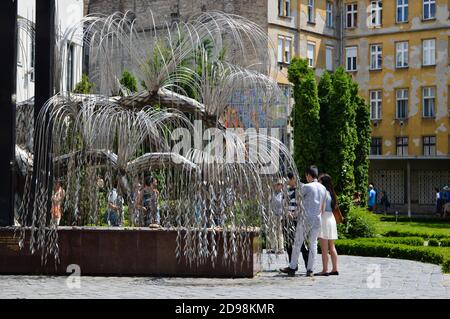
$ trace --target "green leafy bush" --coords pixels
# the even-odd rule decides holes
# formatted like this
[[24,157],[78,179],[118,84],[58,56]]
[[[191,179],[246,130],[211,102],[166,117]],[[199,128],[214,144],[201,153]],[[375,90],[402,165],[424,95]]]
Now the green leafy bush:
[[131,93],[134,93],[138,91],[137,82],[136,78],[127,70],[125,69],[120,80],[120,84],[127,90]]
[[431,238],[430,240],[429,238],[428,245],[428,246],[432,246],[436,247],[439,246],[439,241],[437,239],[433,238]]
[[376,218],[364,208],[360,207],[351,206],[349,211],[345,218],[344,223],[338,226],[338,230],[340,238],[347,238],[370,237],[374,237],[376,234]]
[[399,244],[384,243],[356,240],[349,240],[346,239],[342,240],[337,240],[335,244],[339,254],[350,255],[365,256],[386,257],[391,258],[412,260],[442,265],[443,272],[450,272],[450,259],[447,255],[440,251],[431,249],[426,247],[418,247]]
[[443,247],[450,247],[450,238],[444,238],[440,240],[440,246]]
[[420,231],[411,231],[395,230],[391,230],[386,232],[385,232],[381,235],[388,237],[417,237],[432,238],[436,238],[438,239],[443,238],[450,239],[450,237],[437,233]]
[[450,273],[450,258],[446,259],[442,264],[442,269],[444,273]]
[[95,85],[94,83],[90,82],[88,77],[86,74],[82,74],[82,78],[80,82],[77,83],[73,91],[75,93],[84,94],[88,94],[92,93],[92,91]]
[[394,244],[400,244],[412,246],[424,246],[424,242],[425,242],[424,238],[420,237],[379,237],[377,238],[359,238],[356,240],[363,242],[383,243]]
[[313,70],[309,67],[306,59],[293,58],[288,69],[288,77],[290,82],[294,84],[294,96],[295,104],[292,112],[292,116],[294,131],[294,159],[299,172],[303,172],[308,167],[314,164],[318,165],[320,158],[320,149],[319,145],[321,145],[319,116],[320,108],[318,95],[316,78]]

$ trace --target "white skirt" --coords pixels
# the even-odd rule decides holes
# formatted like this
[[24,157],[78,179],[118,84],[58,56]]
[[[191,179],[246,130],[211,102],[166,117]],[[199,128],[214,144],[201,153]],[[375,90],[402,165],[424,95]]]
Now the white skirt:
[[324,212],[321,216],[321,229],[318,237],[324,239],[330,240],[334,240],[338,239],[338,236],[336,222],[335,218],[332,212]]

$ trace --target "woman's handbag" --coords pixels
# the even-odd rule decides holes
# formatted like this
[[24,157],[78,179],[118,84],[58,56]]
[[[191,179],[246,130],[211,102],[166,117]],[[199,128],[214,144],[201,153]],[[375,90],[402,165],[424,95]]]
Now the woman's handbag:
[[341,212],[338,204],[336,204],[334,209],[333,210],[333,214],[335,218],[336,222],[336,224],[339,224],[343,223],[344,218]]

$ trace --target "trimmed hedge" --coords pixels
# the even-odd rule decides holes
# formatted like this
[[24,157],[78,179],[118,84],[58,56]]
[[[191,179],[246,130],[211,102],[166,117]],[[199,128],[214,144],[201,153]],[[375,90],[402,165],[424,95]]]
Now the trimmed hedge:
[[450,239],[448,238],[444,238],[440,240],[440,246],[443,247],[450,247]]
[[438,247],[439,245],[439,240],[435,239],[436,238],[431,238],[430,240],[429,238],[428,245],[429,246]]
[[420,237],[380,237],[376,238],[358,238],[358,241],[369,242],[381,243],[398,244],[402,244],[412,246],[424,246],[425,240],[424,238]]
[[384,233],[381,235],[388,237],[415,237],[434,238],[438,239],[445,238],[450,239],[450,237],[445,235],[432,233],[433,232],[422,232],[406,231],[402,231],[392,230]]
[[410,246],[402,244],[397,244],[364,240],[348,240],[344,239],[342,240],[337,240],[335,243],[338,253],[346,255],[368,256],[377,257],[386,257],[391,258],[413,260],[441,265],[444,272],[450,273],[450,258],[439,251],[424,247]]

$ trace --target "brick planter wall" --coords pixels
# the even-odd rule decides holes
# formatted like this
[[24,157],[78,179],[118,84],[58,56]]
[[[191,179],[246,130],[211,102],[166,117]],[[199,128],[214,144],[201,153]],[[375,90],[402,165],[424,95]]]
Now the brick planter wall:
[[40,252],[31,253],[28,248],[28,231],[24,249],[19,249],[19,239],[14,236],[14,228],[0,228],[0,274],[47,275],[68,275],[67,266],[71,264],[80,265],[81,275],[110,276],[161,276],[204,277],[252,277],[261,270],[258,242],[258,234],[254,232],[249,232],[251,245],[246,248],[252,257],[250,261],[245,260],[242,264],[242,257],[240,253],[235,264],[223,263],[223,239],[222,232],[216,232],[216,239],[218,254],[214,268],[209,258],[205,264],[189,266],[184,257],[178,262],[175,255],[177,232],[173,230],[163,230],[143,228],[130,229],[66,227],[61,227],[58,231],[59,237],[60,263],[55,265],[53,256],[49,257],[46,265],[42,266]]

